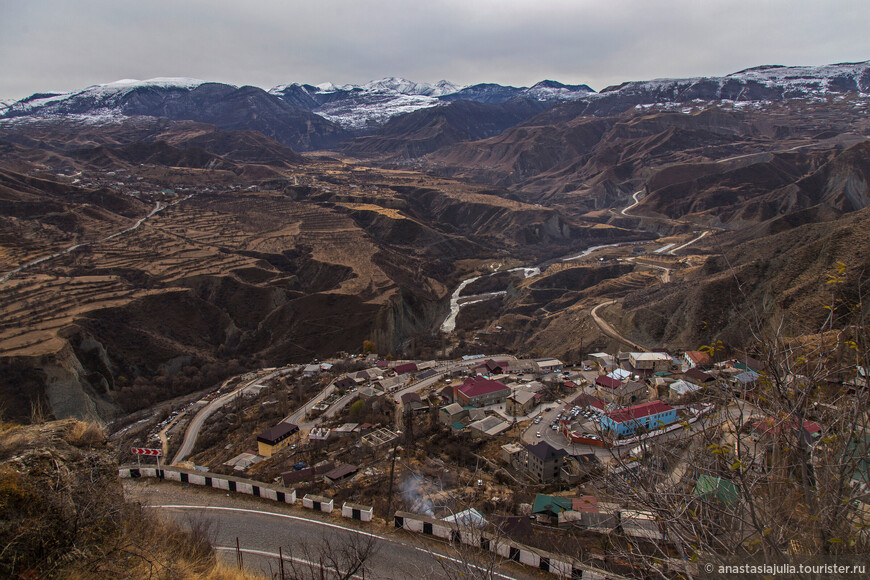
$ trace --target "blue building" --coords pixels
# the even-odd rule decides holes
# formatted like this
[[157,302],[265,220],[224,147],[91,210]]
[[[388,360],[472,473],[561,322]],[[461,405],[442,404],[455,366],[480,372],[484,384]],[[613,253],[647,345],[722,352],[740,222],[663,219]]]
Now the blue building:
[[649,430],[668,425],[676,421],[676,410],[668,405],[660,401],[653,401],[604,414],[601,418],[601,425],[603,429],[608,430],[617,437],[632,436],[640,427]]

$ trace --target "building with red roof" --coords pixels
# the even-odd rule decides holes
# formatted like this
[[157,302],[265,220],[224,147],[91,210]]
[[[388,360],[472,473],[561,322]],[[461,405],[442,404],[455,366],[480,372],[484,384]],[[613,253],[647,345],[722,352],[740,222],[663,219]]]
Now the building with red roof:
[[712,359],[708,353],[700,351],[686,351],[683,356],[683,360],[685,361],[689,368],[693,368],[697,367],[706,368],[712,365]]
[[621,381],[610,377],[606,375],[600,375],[596,378],[595,383],[596,385],[607,389],[616,389],[621,385]]
[[697,384],[702,384],[710,382],[715,381],[715,377],[710,374],[705,372],[699,368],[691,368],[684,373],[684,377],[689,380]]
[[809,443],[820,437],[822,428],[819,424],[809,420],[804,420],[802,429],[797,429],[798,421],[794,416],[778,422],[769,417],[752,423],[753,439],[758,440],[766,438],[771,438],[780,433],[783,428],[788,428],[793,429]]
[[500,374],[506,371],[508,367],[508,363],[505,361],[496,361],[488,358],[484,363],[476,368],[477,371],[488,374]]
[[620,437],[634,434],[640,427],[649,430],[676,422],[676,409],[660,401],[654,401],[606,413],[601,418],[601,427]]
[[511,393],[511,389],[502,383],[498,381],[487,379],[480,376],[466,378],[463,384],[455,388],[455,396],[454,400],[462,406],[471,406],[480,407],[495,404],[504,403],[506,399]]
[[583,408],[595,409],[600,412],[604,411],[606,406],[604,401],[598,398],[592,396],[585,393],[581,393],[572,400],[566,405],[566,408],[570,408],[570,406],[577,406]]
[[414,372],[418,370],[417,363],[411,362],[400,364],[392,368],[397,374],[401,374],[405,373]]

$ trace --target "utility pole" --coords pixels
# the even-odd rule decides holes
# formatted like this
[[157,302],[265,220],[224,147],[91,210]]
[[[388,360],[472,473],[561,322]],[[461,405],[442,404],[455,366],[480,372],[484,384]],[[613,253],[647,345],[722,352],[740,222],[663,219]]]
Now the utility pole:
[[396,451],[398,444],[398,436],[395,440],[392,451],[392,457],[391,462],[389,483],[388,494],[387,515],[388,517],[392,509],[392,505],[394,482],[394,474],[396,459]]
[[413,411],[410,410],[410,407],[403,407],[404,419],[405,435],[406,445],[410,446],[414,443],[413,420]]

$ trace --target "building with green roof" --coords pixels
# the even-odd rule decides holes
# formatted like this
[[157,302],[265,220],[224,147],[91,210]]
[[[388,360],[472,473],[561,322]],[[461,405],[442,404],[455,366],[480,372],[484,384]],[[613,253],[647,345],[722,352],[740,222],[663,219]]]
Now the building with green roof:
[[708,496],[713,494],[723,503],[730,506],[738,502],[740,494],[735,484],[731,481],[720,478],[707,475],[700,475],[697,480],[694,491],[694,495],[699,496]]

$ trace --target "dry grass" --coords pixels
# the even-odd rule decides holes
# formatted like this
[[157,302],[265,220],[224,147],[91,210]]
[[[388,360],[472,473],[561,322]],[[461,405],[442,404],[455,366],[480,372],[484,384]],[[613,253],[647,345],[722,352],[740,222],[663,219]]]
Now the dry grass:
[[190,530],[184,530],[171,521],[165,520],[152,513],[145,513],[137,506],[128,506],[122,529],[116,538],[90,550],[87,558],[70,563],[58,576],[69,580],[84,580],[97,577],[116,578],[145,578],[175,580],[263,580],[263,576],[240,569],[217,558],[211,546],[211,528],[203,522],[191,522]]
[[29,442],[29,438],[22,426],[17,424],[2,422],[0,425],[0,459],[4,459],[13,455],[24,449]]
[[[136,504],[125,502],[117,476],[117,467],[101,427],[97,423],[69,420],[24,426],[0,421],[0,577],[25,578],[62,578],[79,579],[102,578],[203,579],[207,578],[253,580],[259,576],[231,569],[220,562],[213,549],[214,531],[207,519],[190,519],[182,526]],[[70,514],[75,514],[72,526]]]
[[219,561],[203,574],[195,573],[188,576],[183,576],[184,580],[261,580],[266,577],[244,570],[240,570],[232,564]]
[[68,429],[64,435],[64,438],[67,442],[76,447],[96,447],[104,445],[107,441],[106,437],[100,425],[90,422],[76,421],[71,423]]

